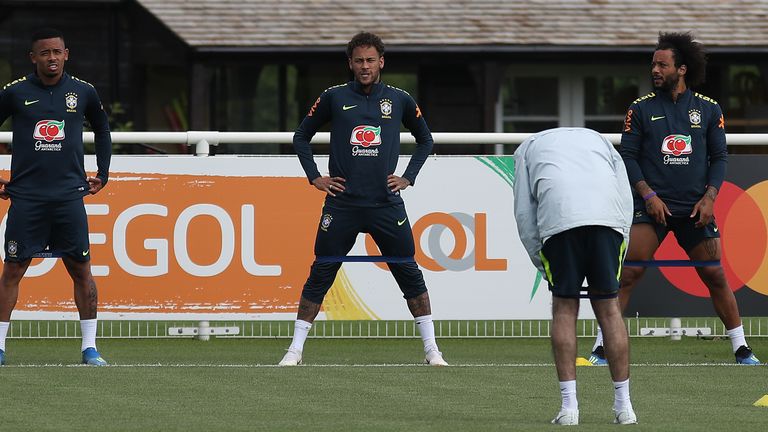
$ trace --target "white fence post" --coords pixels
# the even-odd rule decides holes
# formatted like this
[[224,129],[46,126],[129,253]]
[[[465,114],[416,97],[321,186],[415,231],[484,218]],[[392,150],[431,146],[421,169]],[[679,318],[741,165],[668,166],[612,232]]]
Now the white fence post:
[[198,324],[198,333],[197,338],[202,341],[208,341],[210,338],[209,326],[209,322],[207,321],[200,321]]
[[189,131],[187,134],[187,146],[195,145],[195,155],[206,157],[210,155],[210,146],[218,146],[220,138],[218,131]]

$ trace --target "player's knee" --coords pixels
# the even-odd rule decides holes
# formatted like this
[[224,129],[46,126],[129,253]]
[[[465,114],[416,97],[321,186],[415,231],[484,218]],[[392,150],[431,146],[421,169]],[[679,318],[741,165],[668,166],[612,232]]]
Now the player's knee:
[[718,266],[716,267],[704,267],[697,269],[702,282],[707,286],[710,291],[715,291],[719,289],[728,289],[728,285],[722,266]]
[[89,269],[80,269],[76,271],[69,271],[69,274],[72,280],[77,284],[81,284],[90,286],[95,284],[92,274]]
[[426,285],[424,281],[422,272],[415,263],[390,264],[390,269],[400,288],[406,300],[417,297],[427,292]]
[[641,267],[624,267],[621,272],[620,285],[622,290],[631,290],[645,272],[645,268]]
[[18,285],[23,277],[26,270],[26,267],[22,269],[17,267],[13,267],[9,266],[9,263],[6,263],[1,276],[0,277],[0,285],[5,286],[14,286]]
[[328,291],[330,287],[312,286],[314,285],[305,284],[301,296],[307,300],[314,303],[318,304],[322,304],[324,298]]
[[403,294],[404,299],[409,300],[418,297],[423,294],[427,292],[426,285],[422,282],[421,284],[417,284],[411,285],[412,284],[405,285],[401,284],[400,288]]
[[308,300],[318,304],[321,304],[326,294],[330,288],[336,276],[341,263],[322,263],[314,262],[311,268],[310,274],[302,292],[302,296]]
[[9,286],[18,285],[24,275],[23,273],[16,271],[4,271],[2,277],[0,277],[0,286]]
[[586,296],[592,301],[609,300],[616,299],[619,294],[618,290],[616,291],[609,291],[593,290],[595,291],[589,290]]

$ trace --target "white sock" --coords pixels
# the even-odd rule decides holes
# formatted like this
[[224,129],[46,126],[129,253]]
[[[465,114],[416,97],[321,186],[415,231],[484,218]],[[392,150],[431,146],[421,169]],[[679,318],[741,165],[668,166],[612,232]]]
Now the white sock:
[[438,350],[435,337],[434,325],[432,319],[432,315],[425,315],[423,316],[415,317],[414,319],[418,329],[424,345],[424,351],[427,353],[433,350]]
[[5,350],[5,346],[7,333],[9,329],[10,323],[11,322],[0,322],[0,350],[6,351]]
[[620,411],[626,408],[632,408],[629,392],[629,379],[622,381],[614,381],[613,383],[615,392],[614,397],[614,410]]
[[597,348],[598,347],[603,345],[603,337],[602,330],[598,325],[597,332],[597,336],[594,344],[592,348],[593,353]]
[[562,401],[561,409],[573,410],[577,410],[578,408],[576,385],[576,380],[571,380],[567,381],[559,381],[560,390]]
[[97,319],[93,319],[85,320],[80,320],[80,322],[82,337],[81,352],[88,348],[96,348],[96,339],[97,323]]
[[739,347],[743,346],[747,346],[747,344],[744,333],[743,325],[739,325],[739,326],[732,329],[727,330],[727,334],[729,337],[732,344],[732,348],[734,353],[738,350]]
[[301,352],[303,351],[303,347],[309,332],[312,327],[312,323],[298,319],[295,321],[294,334],[289,350],[293,350]]

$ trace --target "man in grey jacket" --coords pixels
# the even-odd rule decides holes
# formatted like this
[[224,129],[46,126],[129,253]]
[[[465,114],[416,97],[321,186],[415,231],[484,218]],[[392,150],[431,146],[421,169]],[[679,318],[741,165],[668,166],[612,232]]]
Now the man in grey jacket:
[[622,263],[629,239],[633,205],[631,191],[623,161],[610,142],[595,131],[582,128],[557,128],[538,133],[525,140],[515,153],[514,210],[520,237],[534,264],[547,280],[553,296],[551,339],[562,399],[561,410],[551,423],[565,425],[579,424],[575,363],[577,348],[576,325],[583,280],[587,281],[587,292],[596,317],[604,333],[606,353],[614,386],[614,422],[621,424],[638,423],[629,397],[629,365],[628,338],[617,297]]

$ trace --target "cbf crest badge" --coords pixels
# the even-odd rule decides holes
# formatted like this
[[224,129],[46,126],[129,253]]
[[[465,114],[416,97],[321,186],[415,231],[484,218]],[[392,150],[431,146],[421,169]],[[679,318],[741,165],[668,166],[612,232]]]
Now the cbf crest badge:
[[329,214],[324,214],[322,217],[320,227],[323,231],[327,231],[332,221],[332,216]]
[[700,111],[696,109],[692,109],[690,110],[689,111],[689,117],[691,125],[691,127],[698,128],[700,128],[701,119],[702,119]]
[[16,241],[10,240],[12,241],[8,241],[7,246],[7,252],[10,257],[16,257],[16,256],[18,252],[18,245]]
[[76,112],[77,105],[78,101],[78,97],[76,93],[72,92],[65,94],[65,101],[67,109],[67,112]]
[[386,118],[389,119],[392,112],[392,101],[388,99],[382,99],[380,102],[380,107],[382,115],[382,118]]

